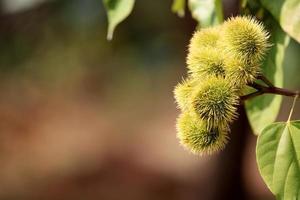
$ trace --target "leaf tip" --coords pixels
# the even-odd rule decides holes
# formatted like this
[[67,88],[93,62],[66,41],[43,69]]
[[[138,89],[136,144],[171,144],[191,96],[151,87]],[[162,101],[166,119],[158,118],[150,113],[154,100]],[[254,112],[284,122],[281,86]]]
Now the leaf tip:
[[107,36],[107,40],[110,41],[113,39],[113,32],[112,31],[108,31]]
[[178,11],[177,13],[178,17],[183,18],[185,16],[185,12],[183,11]]
[[107,32],[107,37],[106,37],[108,41],[111,41],[113,39],[114,29],[116,27],[112,26],[109,22],[109,24]]

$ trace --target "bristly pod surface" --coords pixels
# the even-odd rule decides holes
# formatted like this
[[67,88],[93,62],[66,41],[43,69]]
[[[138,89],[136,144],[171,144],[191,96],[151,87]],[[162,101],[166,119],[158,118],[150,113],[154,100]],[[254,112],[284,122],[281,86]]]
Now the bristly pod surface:
[[189,114],[188,112],[183,112],[177,120],[177,136],[181,144],[187,149],[191,152],[195,154],[210,154],[218,151],[223,149],[228,140],[228,129],[225,127],[221,127],[221,126],[210,129],[207,126],[205,122],[198,118],[194,115]]
[[196,31],[190,41],[189,48],[189,52],[194,52],[192,51],[197,50],[204,47],[216,47],[217,43],[220,38],[221,25],[216,27],[202,29],[201,31]]
[[224,58],[223,54],[222,54],[218,48],[214,47],[202,47],[204,48],[195,49],[188,54],[187,59],[187,66],[191,75],[192,76],[196,79],[204,79],[210,76],[212,76],[225,77]]
[[261,71],[260,66],[258,63],[252,62],[246,62],[234,56],[228,56],[226,60],[224,62],[224,67],[226,75],[226,79],[232,83],[235,87],[239,89],[243,88],[246,84],[254,82],[254,81],[260,72]]
[[250,62],[254,63],[258,62],[262,60],[269,46],[270,46],[267,41],[269,37],[268,31],[266,31],[261,23],[250,17],[247,16],[243,17],[239,17],[231,18],[223,24],[222,38],[223,46],[228,54],[233,54],[237,57],[246,62]]
[[191,105],[191,101],[190,103],[191,98],[190,98],[194,87],[192,87],[196,84],[194,80],[190,79],[183,79],[182,82],[177,84],[174,90],[174,94],[175,100],[178,106],[178,108],[182,110],[183,111],[185,111],[189,109]]
[[225,126],[232,122],[233,120],[237,118],[237,106],[239,103],[239,97],[236,90],[229,81],[223,78],[212,77],[201,83],[201,84],[197,85],[192,95],[192,101],[191,99],[193,111],[203,120],[207,123],[208,127],[212,127]]

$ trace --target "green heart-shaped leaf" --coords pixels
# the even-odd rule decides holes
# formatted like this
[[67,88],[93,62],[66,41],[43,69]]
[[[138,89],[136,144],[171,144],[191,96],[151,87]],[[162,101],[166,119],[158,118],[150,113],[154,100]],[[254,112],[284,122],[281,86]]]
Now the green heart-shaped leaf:
[[258,139],[256,153],[259,170],[265,182],[274,195],[279,199],[292,200],[300,199],[300,121],[293,121],[287,122],[274,123],[266,127],[259,136]]

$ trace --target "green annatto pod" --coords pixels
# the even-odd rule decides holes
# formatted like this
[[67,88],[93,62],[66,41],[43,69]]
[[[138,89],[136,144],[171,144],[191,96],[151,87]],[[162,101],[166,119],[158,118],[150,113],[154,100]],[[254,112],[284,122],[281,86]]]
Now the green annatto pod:
[[187,66],[189,70],[190,75],[196,79],[202,79],[212,75],[219,76],[225,76],[224,65],[224,59],[223,54],[220,54],[218,47],[219,39],[220,41],[221,26],[216,26],[216,27],[201,29],[200,31],[196,31],[190,41],[189,48],[189,52],[187,58]]
[[200,118],[206,122],[209,128],[223,126],[227,125],[237,118],[237,106],[239,103],[239,98],[237,89],[231,84],[231,82],[226,79],[218,77],[213,76],[201,83],[196,86],[193,92],[191,99],[192,105],[192,109]]
[[224,21],[222,34],[222,45],[225,49],[228,54],[232,54],[236,57],[247,63],[256,63],[260,62],[263,58],[267,50],[270,45],[268,43],[269,33],[265,30],[263,25],[255,19],[248,16],[242,16],[231,18],[225,22]]
[[206,122],[187,112],[183,112],[177,120],[177,136],[184,148],[195,154],[211,154],[218,151],[222,150],[225,146],[228,140],[228,128],[219,126],[211,129],[207,127]]
[[187,57],[187,67],[191,76],[197,79],[205,79],[205,78],[213,75],[223,77],[225,77],[224,61],[224,57],[222,51],[215,47],[203,47],[196,49],[194,47],[193,51],[190,51]]
[[189,78],[185,79],[183,79],[181,83],[179,83],[175,86],[174,93],[174,97],[177,104],[178,108],[184,111],[188,110],[191,106],[191,96],[195,83],[196,85],[195,81]]
[[221,26],[216,26],[214,27],[206,28],[199,30],[196,31],[193,35],[190,41],[189,48],[189,52],[193,52],[195,50],[202,49],[200,48],[207,47],[216,47],[217,44],[220,38],[220,34]]
[[258,74],[260,73],[261,69],[259,64],[257,63],[250,62],[246,62],[238,58],[233,56],[229,56],[225,61],[224,63],[226,76],[226,79],[232,83],[235,87],[240,89],[244,87],[246,84],[254,82]]

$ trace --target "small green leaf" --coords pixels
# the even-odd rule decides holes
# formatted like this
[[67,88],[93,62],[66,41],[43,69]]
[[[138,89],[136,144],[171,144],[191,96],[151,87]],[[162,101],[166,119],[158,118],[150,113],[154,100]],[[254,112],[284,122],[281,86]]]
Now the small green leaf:
[[104,5],[107,13],[108,19],[108,28],[107,39],[110,40],[113,38],[113,34],[114,30],[119,23],[123,21],[126,17],[128,17],[132,10],[135,2],[135,0],[103,0]]
[[193,18],[199,23],[201,27],[206,27],[219,24],[223,21],[223,14],[222,1],[220,0],[189,0],[188,3],[189,11],[190,9]]
[[[266,124],[269,124],[275,121],[279,111],[282,99],[283,98],[279,95],[264,94],[266,95],[259,96],[253,99],[246,101],[246,110],[249,121],[254,132],[257,135],[265,128]],[[289,38],[281,29],[277,24],[273,24],[272,36],[271,41],[273,45],[268,54],[262,67],[263,73],[275,86],[279,87],[283,87],[283,72],[282,65],[284,57],[285,50],[289,42]]]
[[185,14],[185,6],[186,0],[173,0],[172,9],[172,10],[175,14],[176,12],[179,17],[183,17]]
[[274,123],[266,127],[258,137],[256,152],[258,167],[263,179],[267,185],[274,195],[280,199],[292,200],[300,199],[300,121],[293,121],[287,122]]
[[286,32],[292,37],[300,43],[300,1],[298,0],[278,0],[274,1],[266,0],[261,0],[261,2],[266,9],[276,18],[285,32]]

